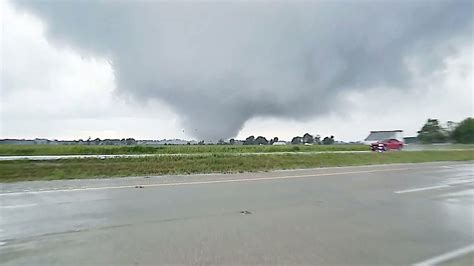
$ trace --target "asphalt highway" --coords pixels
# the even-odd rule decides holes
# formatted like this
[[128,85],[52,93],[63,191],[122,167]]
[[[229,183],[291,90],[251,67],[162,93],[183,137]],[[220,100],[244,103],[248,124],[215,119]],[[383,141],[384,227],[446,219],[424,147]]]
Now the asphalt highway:
[[152,265],[174,264],[195,265],[288,264],[313,265],[472,265],[474,256],[474,189],[473,164],[469,162],[442,162],[436,163],[387,165],[279,171],[225,175],[200,175],[29,182],[1,184],[0,201],[0,265],[89,265],[93,264]]

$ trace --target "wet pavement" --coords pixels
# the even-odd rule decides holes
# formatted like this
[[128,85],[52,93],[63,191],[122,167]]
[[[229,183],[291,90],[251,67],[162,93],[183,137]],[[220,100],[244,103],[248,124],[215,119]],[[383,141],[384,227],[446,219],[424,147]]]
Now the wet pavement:
[[474,179],[472,162],[441,162],[435,163],[387,165],[280,171],[224,175],[151,176],[111,179],[23,182],[1,185],[0,200],[0,257],[3,265],[154,264],[219,265],[237,264],[374,265],[404,265],[434,261],[441,264],[454,265],[472,264],[472,253],[469,248],[474,242]]

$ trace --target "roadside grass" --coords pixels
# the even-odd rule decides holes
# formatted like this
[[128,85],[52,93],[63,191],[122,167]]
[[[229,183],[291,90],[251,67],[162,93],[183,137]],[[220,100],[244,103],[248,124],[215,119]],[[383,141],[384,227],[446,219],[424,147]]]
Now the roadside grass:
[[229,173],[263,171],[282,169],[315,168],[322,167],[349,166],[379,164],[404,163],[415,163],[439,161],[463,161],[474,160],[474,151],[469,149],[464,151],[428,151],[344,154],[312,154],[304,155],[292,154],[239,156],[216,154],[209,156],[179,156],[103,159],[73,159],[49,161],[30,161],[26,160],[6,161],[0,161],[0,182],[10,182],[40,180],[117,177],[151,175],[184,174],[203,173]]
[[[26,156],[51,155],[116,155],[139,154],[170,154],[227,153],[260,153],[283,152],[312,152],[335,151],[365,151],[369,150],[367,145],[338,144],[340,145],[283,145],[279,146],[265,145],[173,145],[149,146],[138,145],[134,146],[100,145],[99,146],[93,145],[0,145],[0,156],[18,156],[22,155]],[[406,147],[406,150],[438,150],[461,149],[474,149],[474,144],[455,144],[433,145],[427,145],[411,144]]]
[[461,149],[474,149],[474,144],[455,144],[451,143],[447,144],[441,143],[443,144],[409,144],[404,148],[407,150],[442,150]]
[[279,146],[265,145],[197,145],[173,145],[151,146],[136,146],[88,145],[0,145],[0,156],[25,155],[98,155],[140,154],[183,154],[206,153],[243,153],[292,152],[296,151],[301,152],[330,151],[353,151],[368,150],[367,145],[350,145],[339,145],[283,145]]

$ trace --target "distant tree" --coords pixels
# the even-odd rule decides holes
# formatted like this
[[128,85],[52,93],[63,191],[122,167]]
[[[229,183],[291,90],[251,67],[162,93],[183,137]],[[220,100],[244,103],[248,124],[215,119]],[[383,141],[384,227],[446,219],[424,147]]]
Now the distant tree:
[[322,140],[322,144],[325,145],[330,145],[334,143],[335,141],[334,136],[329,136],[331,137],[326,137]]
[[254,145],[255,143],[255,138],[254,136],[250,136],[246,138],[243,144],[244,145]]
[[303,136],[303,143],[313,144],[314,142],[314,138],[311,134],[307,133],[306,132]]
[[233,138],[229,140],[229,144],[232,145],[236,144],[235,143],[235,138],[234,140]]
[[224,145],[225,143],[225,142],[222,138],[220,139],[219,139],[217,144],[220,145]]
[[257,145],[267,145],[269,144],[268,140],[264,137],[263,136],[259,136],[255,139],[254,143]]
[[321,142],[324,146],[325,145],[329,144],[329,137],[326,136],[326,138],[325,136]]
[[314,138],[314,143],[317,144],[321,144],[321,136],[320,135],[316,135]]
[[460,123],[458,123],[451,121],[447,121],[446,124],[446,131],[451,135],[459,124]]
[[452,137],[456,142],[461,143],[474,143],[474,118],[469,117],[464,120],[456,127],[452,133]]
[[125,144],[128,145],[134,145],[136,144],[136,140],[133,138],[128,138],[125,140]]
[[303,138],[298,136],[294,137],[291,141],[291,144],[297,145],[298,144],[302,144],[303,140]]
[[418,139],[423,143],[441,143],[446,142],[448,137],[446,132],[441,126],[438,120],[439,119],[428,119],[427,121],[418,133]]
[[204,140],[202,140],[198,142],[198,145],[204,145]]
[[270,145],[272,145],[274,143],[279,141],[279,138],[278,137],[274,137],[274,138],[270,140]]

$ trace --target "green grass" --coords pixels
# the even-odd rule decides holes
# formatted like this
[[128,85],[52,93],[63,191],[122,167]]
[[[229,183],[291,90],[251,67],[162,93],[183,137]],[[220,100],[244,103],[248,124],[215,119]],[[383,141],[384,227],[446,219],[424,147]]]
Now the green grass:
[[408,149],[413,148],[411,149],[430,150],[440,150],[459,149],[474,149],[474,144],[411,144],[406,147]]
[[10,182],[34,180],[42,180],[116,177],[143,175],[187,174],[196,173],[228,173],[303,168],[364,165],[375,164],[406,163],[413,163],[439,161],[461,161],[474,160],[474,151],[469,149],[464,151],[428,151],[406,152],[370,153],[356,154],[316,154],[298,155],[294,154],[274,155],[252,155],[246,156],[224,155],[211,155],[152,157],[108,159],[104,160],[98,159],[74,159],[50,161],[29,161],[25,160],[9,161],[0,161],[0,182]]
[[286,145],[278,146],[266,145],[262,146],[252,145],[247,146],[239,145],[174,145],[152,146],[110,146],[80,145],[0,145],[0,156],[19,155],[107,155],[130,154],[179,154],[202,153],[243,153],[266,152],[317,151],[347,151],[366,150],[369,148],[365,145],[314,145],[310,146],[300,145]]

